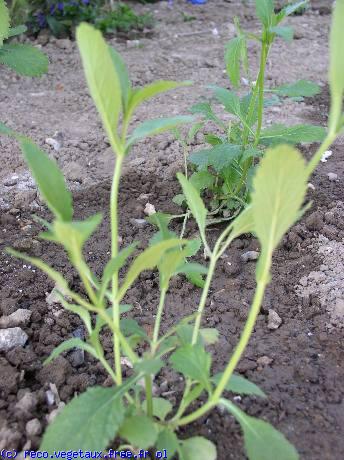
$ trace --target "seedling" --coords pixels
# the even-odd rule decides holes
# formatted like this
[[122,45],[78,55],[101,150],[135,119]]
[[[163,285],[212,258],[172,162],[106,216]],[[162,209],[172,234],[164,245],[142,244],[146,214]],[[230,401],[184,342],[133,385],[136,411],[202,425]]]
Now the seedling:
[[[256,0],[256,12],[262,26],[260,35],[249,33],[242,30],[238,19],[235,19],[236,37],[228,42],[225,53],[225,64],[232,90],[211,86],[213,97],[211,101],[200,102],[191,108],[191,113],[201,115],[204,122],[198,129],[205,125],[206,133],[203,140],[211,147],[192,152],[190,144],[184,140],[188,146],[188,160],[193,172],[190,179],[200,192],[210,193],[208,223],[233,219],[250,200],[252,181],[256,166],[267,148],[282,143],[294,144],[321,141],[325,138],[325,131],[322,127],[303,124],[291,126],[276,124],[263,128],[264,109],[269,106],[283,104],[284,101],[292,99],[298,101],[321,92],[319,86],[312,82],[303,80],[273,88],[265,88],[266,65],[270,50],[277,36],[289,42],[293,37],[293,31],[290,27],[281,25],[284,19],[306,5],[308,1],[301,1],[286,6],[277,13],[274,12],[273,0]],[[251,78],[247,49],[247,43],[250,39],[259,43],[261,49],[259,70],[255,80]],[[211,104],[212,100],[221,104],[231,121],[223,121],[213,110]],[[174,201],[178,204],[183,204],[184,196],[177,196]],[[209,124],[217,127],[215,132],[209,131]],[[249,91],[246,95],[241,95],[248,85]]]
[[[200,243],[171,236],[162,223],[163,216],[155,216],[162,228],[149,247],[128,263],[135,250],[135,244],[118,249],[118,191],[122,166],[133,144],[143,138],[192,120],[188,117],[145,121],[128,135],[132,115],[140,103],[158,93],[187,83],[157,82],[140,89],[131,87],[126,68],[118,53],[107,45],[99,32],[84,23],[77,29],[77,39],[89,89],[99,113],[116,158],[110,201],[112,253],[100,279],[91,271],[83,254],[83,247],[101,221],[101,214],[79,221],[73,220],[72,197],[56,164],[28,139],[0,124],[0,132],[17,138],[40,191],[54,217],[41,237],[63,246],[83,283],[84,293],[74,291],[60,274],[42,260],[9,250],[14,255],[42,269],[56,283],[61,304],[68,310],[80,316],[88,333],[86,342],[74,337],[53,350],[48,362],[63,352],[78,347],[95,357],[104,367],[113,381],[111,388],[93,387],[69,402],[46,430],[40,449],[54,455],[54,451],[102,451],[111,446],[137,453],[141,449],[165,451],[169,459],[177,457],[182,460],[217,459],[216,446],[204,437],[179,438],[178,429],[202,417],[217,406],[221,406],[236,419],[242,428],[246,453],[250,460],[293,460],[299,458],[296,450],[281,433],[266,422],[247,415],[231,400],[228,392],[265,398],[263,390],[234,372],[252,334],[270,276],[272,254],[291,225],[299,219],[305,209],[304,202],[309,177],[325,151],[344,127],[343,105],[344,87],[344,29],[341,24],[344,13],[344,0],[337,0],[334,12],[331,40],[330,79],[331,109],[327,134],[320,148],[308,164],[294,147],[285,145],[268,149],[255,173],[250,204],[220,235],[213,247],[209,245],[206,229],[207,210],[198,191],[182,173],[178,177],[188,206],[198,225],[200,237],[209,255],[209,264],[207,268],[185,261]],[[205,345],[217,342],[217,329],[202,328],[202,317],[217,262],[235,238],[253,231],[261,243],[261,252],[256,271],[256,289],[246,324],[223,372],[213,375],[211,356]],[[188,273],[189,270],[207,274],[200,301],[193,315],[185,318],[168,331],[162,330],[161,323],[164,313],[166,296],[171,278],[177,273]],[[160,297],[152,338],[133,320],[122,316],[131,309],[123,303],[128,290],[143,271],[157,268],[160,279]],[[152,385],[163,366],[170,366],[184,377],[185,389],[180,404],[175,408],[168,399],[153,397]],[[109,328],[113,336],[114,362],[108,362],[102,346],[101,337],[103,328]],[[126,357],[133,365],[132,375],[124,381],[121,366],[121,357]],[[129,264],[124,280],[119,282],[118,270]],[[139,356],[136,345],[144,341],[146,352]],[[125,442],[119,446],[119,438]]]
[[18,73],[18,74],[26,76],[40,76],[48,71],[48,59],[41,51],[31,45],[12,43],[7,41],[11,38],[19,35],[27,31],[26,26],[22,25],[11,28],[10,25],[10,13],[4,0],[0,0],[0,64],[4,64]]

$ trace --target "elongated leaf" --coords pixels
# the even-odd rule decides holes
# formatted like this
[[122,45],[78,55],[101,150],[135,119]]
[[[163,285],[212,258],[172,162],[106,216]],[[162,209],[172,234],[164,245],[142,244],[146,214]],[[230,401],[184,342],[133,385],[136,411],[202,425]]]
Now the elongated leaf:
[[152,269],[159,264],[161,258],[165,252],[169,249],[180,246],[185,244],[185,240],[175,239],[171,239],[169,240],[163,241],[155,245],[148,248],[135,259],[128,272],[123,284],[120,289],[119,296],[119,301],[122,299],[125,293],[129,288],[141,272],[150,269]]
[[88,352],[96,358],[98,358],[98,356],[94,348],[90,345],[79,338],[72,338],[63,342],[53,350],[53,351],[50,355],[44,362],[44,364],[47,364],[53,360],[65,351],[66,351],[70,350],[74,348],[78,348]]
[[160,286],[162,290],[167,289],[171,278],[175,273],[185,259],[186,255],[185,250],[176,250],[165,254],[158,266],[160,275]]
[[57,292],[56,294],[62,306],[68,311],[70,311],[75,314],[79,316],[83,321],[89,334],[93,333],[92,332],[92,325],[90,313],[84,308],[79,305],[71,304],[66,301],[63,296],[60,292]]
[[128,149],[131,145],[135,143],[139,140],[148,137],[156,135],[162,132],[170,130],[182,124],[191,123],[194,121],[194,118],[190,116],[177,116],[170,118],[162,118],[146,121],[141,124],[135,129],[130,137],[127,142],[126,149]]
[[130,99],[128,111],[129,111],[129,117],[139,105],[161,93],[166,92],[179,87],[188,86],[193,83],[189,81],[179,82],[164,80],[158,80],[141,88],[135,88]]
[[9,11],[4,0],[0,0],[0,47],[2,47],[4,39],[7,39],[9,35],[10,23]]
[[210,149],[203,149],[195,152],[189,155],[189,161],[197,166],[202,170],[206,169],[208,166],[212,166],[217,172],[221,172],[225,168],[231,165],[233,161],[240,157],[241,150],[241,146],[239,145],[226,143],[217,145]]
[[201,233],[205,230],[207,211],[203,202],[200,197],[199,193],[186,178],[183,174],[179,173],[178,172],[177,177],[182,187],[184,195],[186,198],[187,203],[197,223]]
[[192,185],[199,191],[212,187],[214,183],[215,179],[214,175],[207,171],[197,171],[191,175],[190,179],[189,179]]
[[266,422],[247,415],[231,402],[225,399],[221,399],[220,402],[236,419],[240,423],[244,436],[245,449],[249,460],[298,460],[299,457],[297,452],[293,445],[285,438],[283,434],[276,430],[273,426]]
[[232,240],[241,235],[246,233],[250,233],[254,231],[254,216],[252,206],[247,206],[232,223],[232,228],[230,236]]
[[305,7],[310,2],[307,0],[300,0],[300,1],[290,4],[283,8],[282,11],[284,15],[284,16],[288,16],[292,14]]
[[123,420],[125,411],[122,401],[123,393],[131,386],[126,383],[118,388],[111,388],[93,387],[67,404],[48,427],[44,435],[40,449],[48,452],[51,454],[58,450],[101,450],[105,449],[110,441],[114,438]]
[[214,122],[218,125],[225,128],[225,126],[223,122],[215,115],[212,109],[210,104],[207,102],[201,102],[194,105],[190,108],[190,112],[193,114],[202,114],[205,118],[206,120],[210,120]]
[[39,50],[31,45],[21,44],[5,44],[0,50],[0,63],[6,65],[17,72],[18,74],[26,76],[37,77],[47,72],[49,62],[47,56]]
[[330,37],[330,53],[329,76],[329,82],[331,94],[331,106],[329,122],[329,129],[335,132],[338,130],[338,126],[343,108],[344,86],[344,29],[343,25],[344,9],[344,0],[337,0],[334,4],[334,9]]
[[209,353],[207,353],[201,345],[194,345],[188,344],[181,347],[174,352],[170,358],[170,362],[175,370],[183,374],[183,375],[201,383],[204,387],[209,388],[209,381],[211,361],[211,357]]
[[253,183],[254,189],[252,200],[252,207],[254,222],[254,230],[262,245],[263,252],[271,254],[279,243],[285,233],[289,228],[298,218],[300,209],[306,193],[308,176],[302,156],[296,149],[288,146],[280,146],[267,151],[259,166]]
[[216,448],[214,444],[210,441],[200,436],[194,437],[181,442],[181,449],[182,455],[183,460],[198,460],[202,459],[211,460],[216,460],[217,456]]
[[7,127],[4,123],[0,122],[0,134],[10,136],[16,138],[20,137],[17,133],[10,128]]
[[145,449],[150,447],[154,445],[156,441],[158,434],[156,427],[152,420],[148,417],[144,415],[137,415],[126,418],[120,429],[120,436],[126,439],[132,445],[141,449]]
[[267,28],[273,23],[274,11],[273,0],[256,0],[256,10],[257,16],[265,27]]
[[8,36],[9,38],[12,37],[19,35],[26,32],[27,31],[27,27],[24,25],[18,25],[18,26],[10,28]]
[[72,198],[70,193],[67,189],[62,173],[54,161],[52,160],[35,145],[34,143],[27,139],[21,139],[20,145],[26,161],[33,175],[37,185],[43,198],[52,212],[54,213],[56,217],[65,221],[69,221],[72,217],[73,212],[72,205]]
[[282,38],[286,41],[288,42],[292,41],[294,33],[292,28],[287,26],[274,26],[269,30]]
[[305,143],[320,142],[323,140],[326,135],[326,131],[323,127],[310,125],[296,125],[288,127],[280,124],[275,124],[268,128],[266,128],[261,131],[260,142],[265,145],[274,145],[286,143],[295,144],[303,142]]
[[126,112],[129,101],[131,94],[131,84],[127,68],[120,54],[113,47],[109,46],[109,50],[111,58],[116,70],[119,79],[121,90],[122,105],[124,113]]
[[288,97],[311,97],[319,94],[321,90],[319,86],[315,83],[311,81],[305,80],[299,80],[299,81],[292,83],[279,86],[280,87],[273,88],[273,92],[281,96]]
[[[245,378],[239,375],[233,374],[230,379],[225,388],[226,390],[237,394],[250,395],[254,395],[262,397],[266,397],[266,394],[256,385]],[[216,384],[218,384],[223,374],[224,373],[219,373],[215,375],[210,379]]]
[[103,299],[105,292],[112,277],[114,273],[121,269],[126,262],[128,258],[134,251],[138,243],[135,242],[120,251],[116,257],[111,259],[106,265],[103,272],[101,286],[99,293],[99,299]]
[[100,32],[90,25],[83,23],[77,28],[76,37],[83,64],[84,70],[90,93],[93,99],[101,118],[112,147],[116,153],[123,153],[121,147],[117,132],[118,121],[122,103],[121,86],[120,80],[113,62],[109,49]]
[[245,40],[244,36],[238,36],[229,41],[226,46],[225,57],[225,61],[227,73],[232,83],[236,87],[238,87],[240,79],[240,64],[242,53],[243,48],[245,45]]

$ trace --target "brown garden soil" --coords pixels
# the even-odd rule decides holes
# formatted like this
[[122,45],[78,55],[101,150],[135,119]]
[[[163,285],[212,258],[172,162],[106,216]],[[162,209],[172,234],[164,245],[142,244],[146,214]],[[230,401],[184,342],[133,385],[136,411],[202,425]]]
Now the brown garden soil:
[[[343,353],[344,299],[344,189],[343,139],[339,139],[333,147],[333,155],[318,167],[309,190],[312,208],[284,239],[274,257],[272,278],[249,346],[236,371],[259,385],[268,395],[268,399],[230,395],[248,414],[270,421],[295,444],[303,460],[340,460],[344,454],[344,376]],[[82,336],[84,332],[77,317],[64,311],[51,294],[54,285],[41,272],[6,255],[3,250],[7,245],[43,258],[66,276],[73,288],[82,291],[78,278],[70,268],[62,249],[38,239],[40,228],[31,215],[48,216],[17,148],[11,140],[1,138],[0,201],[0,311],[3,319],[20,308],[31,311],[31,317],[19,326],[29,336],[25,345],[0,354],[0,448],[38,449],[41,434],[58,405],[95,384],[110,385],[103,370],[90,356],[71,351],[43,368],[42,362],[59,343],[72,336]],[[39,37],[51,62],[48,75],[36,80],[19,78],[1,68],[0,112],[2,121],[30,136],[56,158],[65,173],[74,196],[76,218],[84,218],[98,212],[104,213],[103,223],[85,250],[86,259],[99,275],[109,255],[109,222],[107,208],[113,159],[85,85],[75,44],[67,40],[49,40]],[[207,93],[206,84],[227,84],[223,69],[224,43],[233,36],[232,16],[239,15],[245,28],[255,31],[258,26],[252,6],[233,1],[210,0],[205,6],[196,7],[177,0],[171,9],[165,2],[139,7],[154,12],[157,22],[153,38],[141,38],[140,43],[111,40],[127,61],[135,85],[143,85],[157,78],[194,80],[194,89],[183,89],[155,99],[141,109],[135,122],[151,117],[186,113],[187,108]],[[323,86],[322,94],[302,103],[290,103],[269,109],[265,122],[297,123],[302,121],[325,124],[329,96],[326,89],[327,41],[330,18],[330,1],[314,1],[305,15],[291,17],[296,39],[290,44],[279,42],[272,51],[268,68],[268,85],[275,85],[303,78],[313,79]],[[153,233],[152,227],[134,220],[144,218],[144,207],[148,201],[158,210],[175,213],[180,210],[170,201],[179,190],[174,173],[182,168],[182,151],[171,135],[163,135],[138,144],[128,161],[121,184],[120,213],[120,233],[123,247],[137,239],[142,250]],[[254,290],[255,261],[244,263],[241,257],[244,252],[258,249],[257,241],[249,235],[236,240],[219,264],[208,301],[204,325],[218,328],[221,337],[213,349],[213,371],[222,370],[236,343],[245,321]],[[179,433],[181,438],[197,434],[205,436],[215,442],[220,460],[245,459],[239,427],[231,416],[216,410]],[[134,305],[131,315],[150,332],[158,300],[158,278],[156,273],[145,272],[124,300]],[[163,324],[164,329],[195,310],[201,291],[177,276],[170,289]],[[155,391],[175,401],[180,399],[182,384],[180,376],[163,370],[157,379]],[[268,315],[270,308],[278,313],[283,322],[276,331],[268,329]],[[56,132],[63,145],[57,153],[44,141]],[[107,360],[113,359],[110,334],[105,334],[103,340]],[[197,227],[189,221],[186,235],[195,236]],[[214,242],[220,228],[209,229],[209,240]],[[196,17],[193,21],[184,22],[180,10]],[[250,44],[250,57],[257,62],[257,47]],[[301,148],[308,158],[316,145]],[[339,178],[330,182],[328,173],[336,173]]]

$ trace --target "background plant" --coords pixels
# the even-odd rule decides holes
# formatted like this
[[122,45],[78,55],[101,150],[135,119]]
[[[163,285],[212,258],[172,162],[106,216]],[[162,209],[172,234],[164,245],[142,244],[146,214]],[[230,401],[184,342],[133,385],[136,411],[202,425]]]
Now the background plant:
[[15,37],[26,31],[26,27],[23,25],[18,25],[15,27],[11,27],[10,16],[9,10],[4,0],[0,0],[0,63],[5,65],[18,73],[18,74],[28,76],[39,76],[47,72],[48,68],[48,60],[44,53],[33,46],[25,44],[12,43],[11,38]]
[[147,27],[152,27],[153,23],[153,19],[151,14],[136,14],[130,6],[124,3],[118,2],[112,5],[102,0],[69,0],[65,1],[47,0],[34,0],[30,5],[27,21],[30,32],[37,34],[42,30],[47,29],[51,31],[56,37],[71,36],[76,26],[82,22],[85,22],[93,24],[104,33],[128,32],[132,30],[140,31]]
[[[146,121],[128,134],[130,121],[136,107],[147,98],[157,93],[181,85],[174,82],[157,82],[140,89],[132,89],[123,61],[118,54],[104,42],[99,32],[86,25],[81,25],[76,33],[89,88],[116,156],[110,203],[112,255],[99,280],[92,272],[83,256],[82,247],[101,221],[100,214],[81,221],[73,220],[72,197],[56,164],[26,138],[0,124],[0,129],[3,133],[17,138],[42,195],[54,216],[53,223],[45,223],[47,230],[41,237],[63,245],[83,283],[85,293],[74,292],[61,275],[42,261],[10,250],[15,255],[44,270],[57,284],[61,303],[68,310],[80,316],[88,332],[87,342],[75,338],[65,342],[55,349],[48,360],[71,348],[80,347],[98,359],[113,379],[114,386],[110,388],[93,387],[67,404],[46,431],[40,449],[52,452],[56,450],[104,450],[117,435],[125,441],[125,449],[149,448],[166,449],[170,459],[176,454],[183,460],[216,459],[216,448],[210,441],[198,436],[188,439],[177,439],[178,428],[187,425],[219,405],[229,411],[242,426],[247,457],[254,460],[297,459],[298,454],[288,441],[268,423],[247,415],[229,399],[222,395],[225,390],[265,397],[264,393],[252,383],[233,373],[251,335],[270,276],[272,254],[288,229],[302,214],[308,179],[324,152],[344,127],[343,103],[344,89],[343,28],[344,0],[337,0],[330,39],[331,53],[329,78],[331,94],[331,110],[326,138],[310,162],[306,164],[299,152],[291,146],[285,145],[269,149],[260,164],[253,181],[251,204],[221,233],[213,248],[208,243],[206,229],[207,211],[197,190],[183,174],[178,175],[188,205],[198,225],[201,239],[209,254],[205,284],[196,313],[184,319],[169,331],[161,333],[161,323],[169,281],[175,273],[186,272],[191,264],[184,261],[199,243],[169,236],[162,228],[149,247],[132,260],[123,281],[119,283],[118,273],[135,249],[135,244],[118,250],[117,198],[122,165],[133,143],[145,137],[190,121],[187,117]],[[217,330],[200,327],[207,297],[217,261],[236,237],[253,231],[261,243],[261,253],[256,272],[257,285],[248,318],[239,340],[223,372],[214,376],[211,369],[211,357],[204,345],[216,342]],[[135,321],[121,316],[131,308],[122,303],[127,291],[141,272],[154,267],[159,270],[161,295],[152,339]],[[152,397],[152,381],[167,363],[184,377],[185,389],[180,405],[175,409],[167,399]],[[107,362],[101,343],[101,331],[105,326],[112,331],[114,339],[114,363]],[[133,363],[132,376],[123,381],[120,359],[123,354]],[[146,342],[148,351],[141,356],[136,352],[136,343]],[[201,397],[204,402],[198,402],[196,410],[190,409],[190,405]],[[204,273],[204,268],[195,264],[192,269]]]
[[[225,53],[225,63],[232,90],[211,86],[213,96],[210,101],[205,100],[193,106],[191,112],[202,116],[203,122],[195,125],[194,133],[206,126],[205,141],[210,147],[191,152],[192,136],[182,140],[183,147],[186,152],[193,173],[190,178],[195,187],[208,198],[209,208],[209,222],[213,223],[223,219],[232,219],[249,202],[255,168],[267,148],[282,143],[292,144],[322,141],[325,136],[325,131],[322,127],[303,124],[291,126],[276,124],[263,128],[264,108],[292,99],[297,102],[320,92],[319,86],[307,80],[302,80],[273,88],[266,88],[265,84],[266,66],[270,50],[277,36],[289,42],[293,37],[293,31],[290,27],[281,25],[284,19],[306,5],[307,0],[288,5],[275,14],[273,0],[256,0],[256,12],[262,26],[260,35],[243,31],[237,18],[235,19],[236,37],[228,42]],[[260,43],[260,62],[258,74],[253,80],[251,76],[247,52],[247,43],[250,39]],[[220,103],[231,118],[229,122],[225,122],[213,111],[212,102]],[[184,196],[179,194],[174,201],[178,204],[183,204]],[[243,91],[248,86],[250,91],[242,97]],[[209,124],[216,126],[216,131],[209,130]],[[182,139],[179,132],[178,138]]]

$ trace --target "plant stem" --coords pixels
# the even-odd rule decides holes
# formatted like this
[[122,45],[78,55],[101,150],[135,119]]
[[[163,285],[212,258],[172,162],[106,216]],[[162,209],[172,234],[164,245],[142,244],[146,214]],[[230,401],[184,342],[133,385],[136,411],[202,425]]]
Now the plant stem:
[[317,151],[313,156],[309,162],[307,166],[307,171],[310,176],[314,170],[317,166],[326,150],[331,146],[336,137],[336,133],[332,132],[329,132]]
[[[116,257],[118,253],[118,199],[119,187],[123,157],[122,155],[117,155],[111,191],[110,206],[111,228],[111,248],[112,258]],[[118,272],[116,271],[112,278],[112,296],[113,318],[114,326],[119,330],[120,320],[119,303],[117,299],[118,285]],[[114,337],[114,352],[115,368],[118,384],[120,385],[122,381],[120,341],[118,336],[115,332]]]
[[262,47],[259,76],[257,81],[258,89],[258,119],[254,145],[258,145],[262,126],[263,119],[264,105],[264,94],[265,72],[269,45],[263,42]]
[[215,269],[217,260],[213,253],[211,255],[209,267],[207,275],[203,289],[199,305],[195,322],[192,339],[192,345],[195,345],[197,341],[200,327],[201,323],[202,316],[208,295],[209,290],[212,279]]
[[160,327],[165,301],[167,289],[166,288],[162,288],[160,295],[160,299],[155,322],[153,335],[152,346],[152,354],[154,354],[156,350],[158,340],[159,336]]
[[145,376],[145,383],[146,397],[146,401],[147,415],[150,417],[154,416],[153,415],[153,408],[152,389],[152,380],[151,376]]

